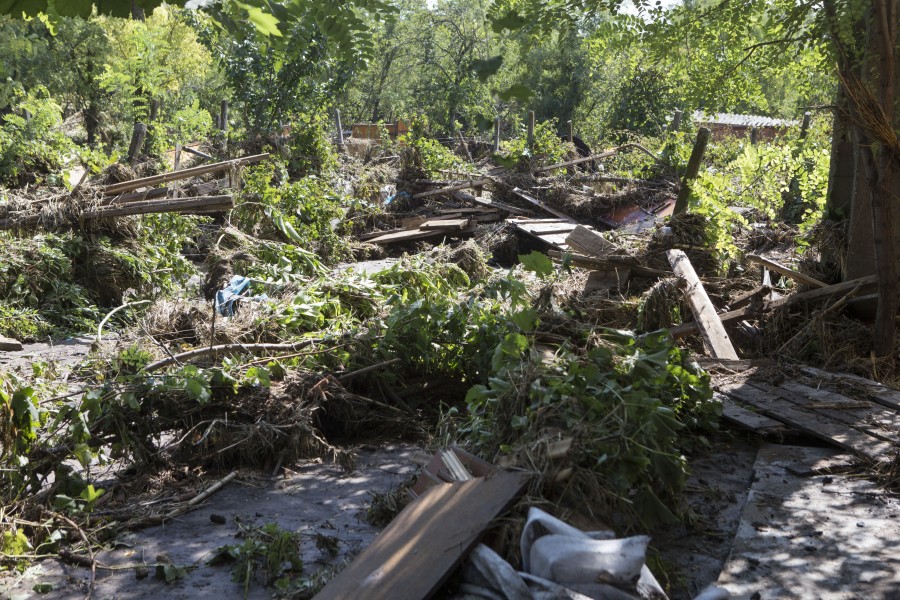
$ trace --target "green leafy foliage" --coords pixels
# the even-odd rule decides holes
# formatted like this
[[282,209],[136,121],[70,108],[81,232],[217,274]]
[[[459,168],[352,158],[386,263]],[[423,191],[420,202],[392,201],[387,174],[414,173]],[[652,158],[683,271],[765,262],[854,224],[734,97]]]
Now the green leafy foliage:
[[245,595],[249,593],[250,583],[256,580],[267,586],[272,585],[282,589],[287,588],[293,578],[302,573],[303,565],[299,549],[300,539],[297,533],[286,531],[274,523],[258,527],[242,527],[241,532],[244,541],[239,544],[223,546],[217,549],[209,564],[233,563],[232,570],[232,578],[243,586]]
[[[39,88],[27,95],[21,94],[12,113],[4,115],[0,124],[0,184],[12,187],[45,179],[51,183],[60,184],[60,169],[76,148],[62,130],[62,108],[49,97],[46,88]],[[26,110],[30,118],[25,117]]]

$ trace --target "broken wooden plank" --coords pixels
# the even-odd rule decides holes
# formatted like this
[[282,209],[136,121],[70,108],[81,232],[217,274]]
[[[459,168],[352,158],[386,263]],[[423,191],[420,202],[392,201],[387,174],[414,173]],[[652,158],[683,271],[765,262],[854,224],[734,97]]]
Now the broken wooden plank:
[[558,163],[533,169],[532,173],[539,173],[551,171],[557,169],[593,161],[609,157],[614,155],[625,146],[614,148],[596,155],[594,155],[560,163]]
[[773,360],[768,358],[730,360],[718,358],[698,357],[695,360],[700,366],[706,370],[722,369],[734,372],[743,372],[755,368],[771,366],[775,364]]
[[871,396],[872,400],[882,405],[896,410],[900,410],[900,391],[893,389],[878,382],[855,375],[847,373],[834,373],[811,367],[805,366],[801,368],[801,372],[820,381],[825,380],[833,383],[842,384],[840,383],[862,386],[867,394]]
[[600,258],[604,257],[611,254],[617,250],[616,246],[607,240],[597,232],[590,229],[582,225],[578,225],[567,237],[566,242],[568,246],[579,253]]
[[852,452],[857,455],[875,462],[892,460],[898,448],[891,444],[814,411],[805,410],[796,404],[746,383],[727,383],[716,386],[718,390],[772,418],[783,422],[803,432]]
[[161,174],[134,180],[109,185],[102,189],[105,195],[117,194],[142,188],[201,175],[229,169],[238,166],[256,163],[269,158],[269,153],[263,153],[216,163]]
[[762,265],[767,268],[802,284],[815,288],[822,288],[828,285],[821,281],[811,277],[766,258],[753,254],[749,254],[746,258],[754,263]]
[[716,311],[686,254],[682,250],[672,249],[667,252],[667,257],[676,275],[685,281],[687,285],[685,292],[687,300],[707,347],[716,358],[735,359],[739,358]]
[[0,351],[19,351],[23,350],[23,344],[15,339],[3,336],[0,336]]
[[417,193],[412,196],[415,199],[419,199],[442,194],[478,187],[492,182],[492,179],[488,178],[483,178],[481,179],[474,179],[453,185],[429,191]]
[[355,598],[370,600],[426,599],[438,590],[476,543],[490,523],[509,506],[520,493],[528,478],[525,473],[501,472],[489,477],[483,477],[431,487],[406,507],[374,541],[370,546],[332,580],[315,596],[315,600],[340,600]]
[[570,223],[576,223],[575,219],[563,212],[550,206],[546,203],[529,195],[519,188],[517,187],[510,192],[523,199],[531,204]]

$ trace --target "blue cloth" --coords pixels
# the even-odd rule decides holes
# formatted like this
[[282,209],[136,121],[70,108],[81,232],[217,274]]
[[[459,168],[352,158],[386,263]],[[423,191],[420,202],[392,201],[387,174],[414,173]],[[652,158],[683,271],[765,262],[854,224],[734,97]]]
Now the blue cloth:
[[227,285],[216,293],[215,304],[215,308],[219,315],[229,317],[233,316],[234,312],[234,304],[249,287],[251,280],[243,276],[235,275]]

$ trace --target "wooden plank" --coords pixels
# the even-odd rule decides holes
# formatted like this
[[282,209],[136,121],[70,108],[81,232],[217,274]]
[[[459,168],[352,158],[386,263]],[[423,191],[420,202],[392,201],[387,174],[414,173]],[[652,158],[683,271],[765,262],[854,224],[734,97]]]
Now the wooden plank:
[[492,182],[492,179],[488,178],[481,178],[483,179],[469,180],[464,182],[430,191],[422,192],[413,195],[414,200],[428,197],[462,190],[485,185]]
[[771,291],[771,287],[766,285],[760,285],[751,290],[738,295],[729,303],[732,309],[738,309],[750,303],[754,298],[767,296]]
[[546,203],[529,195],[519,188],[517,187],[510,191],[517,196],[525,200],[531,204],[570,223],[576,223],[575,219],[563,212],[550,206]]
[[470,226],[471,222],[470,219],[462,218],[460,219],[451,219],[431,220],[420,225],[420,229],[425,230],[437,229],[448,230],[457,230],[464,229]]
[[518,225],[519,228],[528,233],[538,236],[552,234],[563,234],[567,237],[574,227],[572,224],[566,223],[550,223],[546,224],[534,224]]
[[344,600],[350,598],[373,600],[420,600],[428,598],[446,581],[494,519],[505,510],[520,493],[529,476],[523,473],[501,472],[493,476],[435,486],[428,489],[405,508],[362,554],[326,585],[314,600]]
[[583,292],[587,293],[600,290],[614,289],[615,288],[621,289],[627,286],[631,274],[630,269],[625,268],[616,270],[602,271],[593,271],[589,273],[588,278],[583,288]]
[[731,360],[705,357],[696,357],[696,361],[704,370],[723,369],[735,372],[743,372],[755,368],[772,366],[774,361],[768,358]]
[[499,202],[492,199],[479,197],[460,191],[456,191],[449,194],[453,198],[460,201],[470,202],[486,208],[500,210],[514,214],[525,214],[531,212],[526,210]]
[[534,173],[539,173],[546,172],[565,167],[572,166],[605,158],[615,155],[621,149],[626,146],[621,146],[603,152],[599,154],[581,158],[565,162],[559,163],[537,168],[532,171]]
[[251,164],[267,159],[270,154],[264,153],[207,165],[171,172],[106,186],[102,191],[107,195],[117,194],[142,188],[214,172],[229,169],[233,166]]
[[873,461],[890,461],[898,448],[889,443],[857,430],[814,411],[805,410],[793,403],[778,396],[764,391],[746,383],[729,383],[716,386],[718,390],[772,418],[785,423],[803,432],[852,452],[857,455]]
[[834,373],[811,367],[805,366],[801,368],[801,372],[813,378],[839,384],[851,384],[862,386],[874,401],[886,407],[891,408],[896,410],[900,410],[900,391],[893,389],[878,382],[848,373]]
[[474,229],[453,230],[439,229],[424,230],[418,229],[406,230],[394,233],[390,233],[368,240],[369,243],[378,244],[385,244],[445,237],[446,236],[457,236],[468,235],[474,233]]
[[751,411],[736,404],[726,396],[722,398],[722,418],[726,421],[733,424],[756,433],[766,435],[786,432],[788,429],[785,424],[781,422],[761,414]]
[[568,246],[582,254],[602,258],[616,251],[617,247],[598,233],[579,224],[569,235],[566,240]]
[[19,351],[23,350],[23,344],[16,339],[0,336],[0,351]]
[[776,386],[761,382],[751,381],[753,385],[771,393],[776,394],[809,410],[822,411],[830,418],[866,432],[873,436],[894,443],[899,443],[897,432],[900,432],[900,415],[880,405],[864,400],[850,398],[826,389],[815,388],[791,381],[785,381]]
[[822,288],[827,286],[828,284],[787,267],[769,259],[757,255],[751,254],[746,256],[750,261],[764,266],[769,269],[800,283],[815,288]]
[[739,358],[716,311],[686,254],[680,250],[673,249],[667,252],[667,257],[676,275],[685,281],[687,285],[685,292],[687,300],[707,347],[716,358],[735,359]]

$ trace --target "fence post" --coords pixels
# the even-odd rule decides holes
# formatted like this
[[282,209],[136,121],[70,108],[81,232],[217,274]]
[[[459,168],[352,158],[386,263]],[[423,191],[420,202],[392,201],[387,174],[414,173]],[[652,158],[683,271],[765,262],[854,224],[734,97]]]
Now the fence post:
[[527,146],[529,150],[533,150],[534,140],[535,116],[534,111],[529,111],[528,119],[527,140]]
[[710,136],[710,129],[705,127],[701,127],[698,132],[696,140],[692,150],[684,177],[676,201],[674,209],[674,214],[679,214],[687,211],[688,201],[690,194],[689,182],[697,177],[699,170]]
[[570,144],[574,144],[574,129],[573,122],[572,120],[568,120],[567,125],[568,123],[568,140]]
[[676,109],[674,113],[672,121],[670,125],[670,131],[675,131],[677,132],[680,128],[683,116],[683,111],[680,109]]

